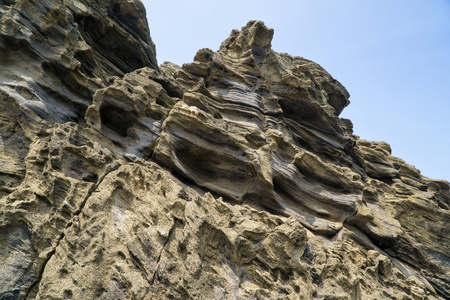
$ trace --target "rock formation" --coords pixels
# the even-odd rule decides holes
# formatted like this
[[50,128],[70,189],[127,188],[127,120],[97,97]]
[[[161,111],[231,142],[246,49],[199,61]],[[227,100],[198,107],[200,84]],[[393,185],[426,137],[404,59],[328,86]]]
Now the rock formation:
[[302,58],[272,51],[271,41],[274,32],[259,21],[250,21],[241,31],[233,30],[217,52],[202,48],[191,62],[180,67],[168,62],[158,66],[141,1],[128,0],[74,1],[58,0],[41,1],[9,0],[0,3],[0,299],[445,299],[450,297],[449,182],[424,178],[416,168],[393,156],[386,142],[370,142],[353,135],[351,122],[338,116],[349,103],[347,90],[318,64]]

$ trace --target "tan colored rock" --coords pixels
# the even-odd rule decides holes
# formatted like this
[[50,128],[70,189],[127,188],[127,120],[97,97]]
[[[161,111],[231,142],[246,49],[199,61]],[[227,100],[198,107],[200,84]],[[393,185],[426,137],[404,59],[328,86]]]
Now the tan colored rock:
[[0,8],[0,32],[0,266],[0,299],[423,299],[445,299],[449,297],[449,182],[422,177],[417,169],[392,155],[388,143],[365,141],[352,134],[352,123],[337,116],[349,102],[347,90],[321,67],[307,59],[274,52],[270,46],[274,32],[259,21],[250,21],[241,31],[235,29],[217,52],[202,48],[191,63],[180,67],[166,62],[158,68],[141,1],[98,1],[88,6],[85,1],[3,1]]
[[[80,215],[75,218],[48,264],[39,285],[36,299],[49,297],[60,298],[70,294],[75,298],[144,298],[148,297],[179,298],[184,297],[206,299],[251,296],[260,291],[276,297],[278,293],[275,288],[283,283],[273,283],[270,269],[280,276],[295,277],[306,241],[306,232],[297,221],[273,216],[265,212],[259,212],[246,206],[234,206],[206,194],[202,197],[155,164],[138,160],[133,164],[125,165],[106,176],[91,197]],[[59,280],[65,289],[54,290],[54,282]]]
[[[116,146],[131,157],[149,157],[152,151],[155,142],[161,132],[162,124],[171,109],[181,96],[184,91],[173,80],[158,72],[147,67],[127,74],[122,78],[115,78],[114,82],[106,88],[97,90],[93,97],[93,104],[88,107],[85,118],[89,126],[96,129],[116,144]],[[173,97],[169,96],[163,86],[164,85],[173,87],[172,92],[177,94]]]
[[[171,112],[165,122],[160,139],[153,154],[153,158],[196,184],[237,201],[295,218],[315,233],[333,237],[349,226],[360,235],[366,235],[366,246],[377,251],[384,249],[394,257],[420,268],[414,261],[402,255],[413,251],[427,261],[435,257],[431,249],[425,250],[425,244],[409,244],[415,239],[399,217],[398,202],[401,198],[408,203],[414,203],[410,196],[419,197],[436,209],[448,201],[446,187],[438,188],[439,184],[428,184],[415,168],[392,156],[390,146],[384,142],[369,142],[352,135],[351,126],[338,119],[337,115],[348,102],[348,94],[343,87],[319,66],[303,59],[273,52],[270,48],[270,39],[273,33],[260,22],[251,22],[241,31],[234,31],[216,53],[206,49],[200,50],[192,64],[187,64],[174,76],[189,91]],[[442,275],[436,275],[432,281],[428,275],[417,273],[421,280],[431,292],[436,289],[442,294]],[[440,210],[444,215],[434,216],[433,220],[448,220],[448,210]],[[445,262],[441,267],[434,265],[435,274],[446,274]],[[438,247],[445,253],[447,236]],[[440,190],[440,196],[428,191],[428,188]],[[411,275],[400,267],[406,278]],[[424,233],[427,238],[436,239]]]

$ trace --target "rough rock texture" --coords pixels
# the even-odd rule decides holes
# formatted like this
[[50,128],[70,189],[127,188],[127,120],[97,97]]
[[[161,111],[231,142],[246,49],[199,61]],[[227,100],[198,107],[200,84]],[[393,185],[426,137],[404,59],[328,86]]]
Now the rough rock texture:
[[0,77],[3,95],[10,97],[30,114],[36,115],[48,121],[61,123],[70,121],[79,122],[84,116],[87,107],[91,104],[93,95],[98,89],[111,85],[112,76],[121,76],[138,68],[147,67],[157,68],[154,46],[150,38],[143,4],[139,1],[119,0],[85,1],[48,0],[44,1],[11,0],[0,2]]
[[141,2],[125,0],[81,1],[37,1],[19,0],[0,3],[0,299],[445,299],[450,297],[449,182],[422,177],[416,168],[393,156],[387,143],[366,141],[352,134],[352,123],[338,116],[349,103],[347,90],[318,65],[308,60],[271,51],[272,30],[259,21],[251,21],[240,31],[234,30],[217,52],[202,48],[191,63],[179,67],[168,62],[158,67]]

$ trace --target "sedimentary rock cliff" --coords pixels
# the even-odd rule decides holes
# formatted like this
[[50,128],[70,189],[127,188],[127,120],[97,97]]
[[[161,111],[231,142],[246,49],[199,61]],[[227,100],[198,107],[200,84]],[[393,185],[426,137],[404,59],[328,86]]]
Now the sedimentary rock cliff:
[[338,116],[349,103],[347,90],[319,65],[304,58],[274,52],[271,48],[272,31],[259,21],[251,21],[239,31],[235,29],[216,52],[202,48],[191,62],[180,67],[167,62],[158,67],[141,2],[128,0],[76,1],[55,0],[47,1],[9,0],[0,3],[0,299],[441,299],[450,298],[449,182],[422,177],[416,168],[393,156],[387,143],[366,141],[352,134],[352,123]]

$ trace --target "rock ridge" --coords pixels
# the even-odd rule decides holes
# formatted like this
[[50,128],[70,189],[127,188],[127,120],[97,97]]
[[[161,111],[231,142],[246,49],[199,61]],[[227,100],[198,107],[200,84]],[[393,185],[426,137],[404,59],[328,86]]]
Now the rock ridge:
[[274,31],[260,21],[251,21],[240,30],[233,30],[217,51],[200,49],[192,62],[180,67],[168,62],[158,66],[142,3],[130,0],[74,1],[0,1],[0,38],[0,256],[0,299],[175,299],[444,299],[450,297],[449,222],[450,185],[447,181],[424,178],[417,169],[392,155],[388,143],[367,141],[353,134],[351,121],[338,117],[349,102],[349,92],[319,65],[307,59],[273,51],[270,47]]

